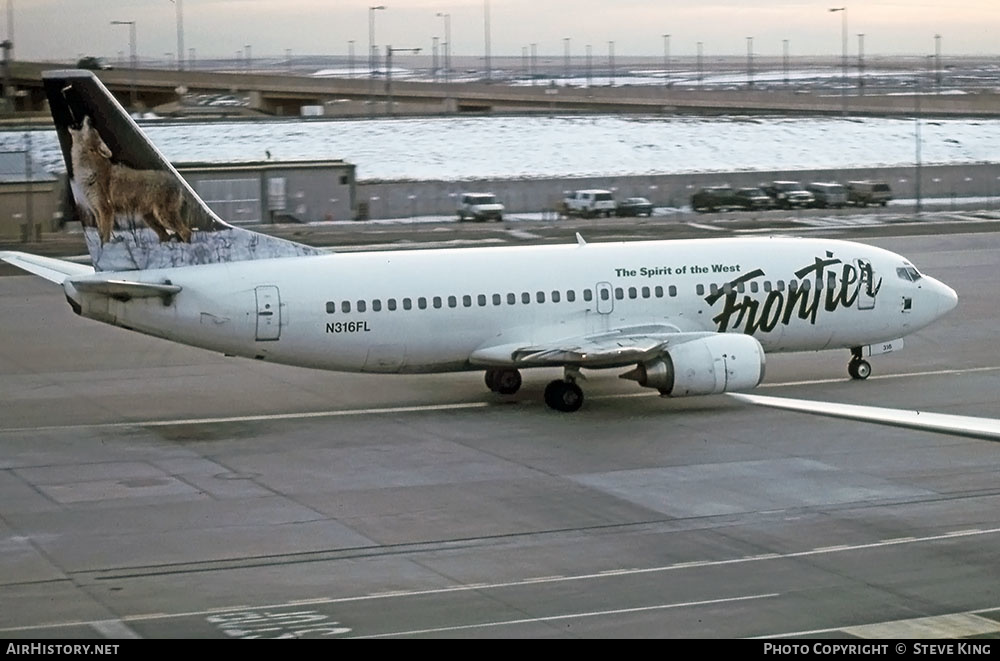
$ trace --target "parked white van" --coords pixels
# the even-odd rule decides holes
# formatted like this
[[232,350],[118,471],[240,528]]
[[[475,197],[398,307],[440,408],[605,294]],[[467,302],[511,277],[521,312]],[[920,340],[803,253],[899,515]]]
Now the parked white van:
[[578,215],[584,217],[603,215],[609,217],[615,213],[617,206],[611,191],[600,189],[585,189],[575,191],[567,195],[563,202],[563,210],[566,215]]

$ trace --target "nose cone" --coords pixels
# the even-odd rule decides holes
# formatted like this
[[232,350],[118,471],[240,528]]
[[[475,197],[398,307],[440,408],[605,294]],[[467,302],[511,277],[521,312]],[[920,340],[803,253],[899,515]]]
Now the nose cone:
[[937,309],[938,317],[946,314],[957,306],[958,298],[957,294],[954,289],[935,279],[929,278],[932,282],[932,291],[934,292],[937,302]]

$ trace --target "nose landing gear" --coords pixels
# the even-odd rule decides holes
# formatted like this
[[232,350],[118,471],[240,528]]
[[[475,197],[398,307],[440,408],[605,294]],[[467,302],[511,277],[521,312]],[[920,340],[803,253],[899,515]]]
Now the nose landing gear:
[[865,380],[871,375],[871,366],[869,362],[863,359],[860,347],[852,350],[852,358],[848,366],[848,372],[852,379],[859,380]]

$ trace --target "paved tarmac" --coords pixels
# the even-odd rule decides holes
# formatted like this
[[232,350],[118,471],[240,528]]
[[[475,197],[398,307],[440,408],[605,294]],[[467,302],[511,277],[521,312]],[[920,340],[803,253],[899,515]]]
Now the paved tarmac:
[[[503,399],[486,392],[481,375],[373,376],[327,373],[226,358],[75,317],[56,286],[26,275],[0,279],[0,638],[468,637],[472,638],[997,637],[1000,629],[996,548],[1000,539],[1000,446],[989,442],[757,408],[721,396],[667,401],[616,377],[617,371],[588,373],[584,410],[564,415],[545,408],[540,392],[557,371],[526,371],[522,392]],[[909,338],[903,352],[873,359],[873,375],[866,383],[848,380],[846,351],[770,357],[763,394],[995,417],[1000,383],[995,300],[1000,234],[965,232],[879,238],[856,226],[840,233],[900,252],[959,291],[960,305],[950,316]]]

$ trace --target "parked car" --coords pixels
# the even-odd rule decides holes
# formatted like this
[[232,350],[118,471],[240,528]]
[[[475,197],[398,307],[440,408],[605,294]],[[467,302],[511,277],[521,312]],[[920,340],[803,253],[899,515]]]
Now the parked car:
[[493,193],[464,193],[459,197],[458,212],[459,221],[464,221],[468,218],[477,221],[483,221],[491,219],[498,221],[502,220],[504,209],[504,205],[499,202]]
[[847,183],[848,203],[860,206],[877,205],[886,206],[888,202],[892,199],[892,194],[891,189],[887,183],[879,181],[851,181]]
[[643,216],[652,216],[653,207],[652,203],[647,199],[643,197],[630,197],[617,204],[615,215],[622,217]]
[[807,190],[812,193],[815,199],[814,206],[824,208],[832,207],[841,208],[847,204],[847,189],[841,184],[834,182],[812,182],[807,186]]
[[763,191],[771,197],[776,207],[786,209],[811,207],[814,203],[815,199],[812,193],[804,189],[801,183],[796,181],[774,181],[762,187]]
[[720,185],[701,188],[692,195],[691,202],[691,206],[694,211],[703,212],[710,211],[725,210],[731,208],[736,201],[735,190],[727,185]]
[[583,217],[591,217],[601,215],[609,217],[616,212],[616,205],[613,195],[610,190],[596,189],[585,189],[571,192],[563,199],[563,211],[565,215],[577,215]]
[[773,204],[771,198],[759,188],[750,187],[748,188],[741,188],[735,191],[735,197],[739,208],[746,210],[758,210],[771,208]]

